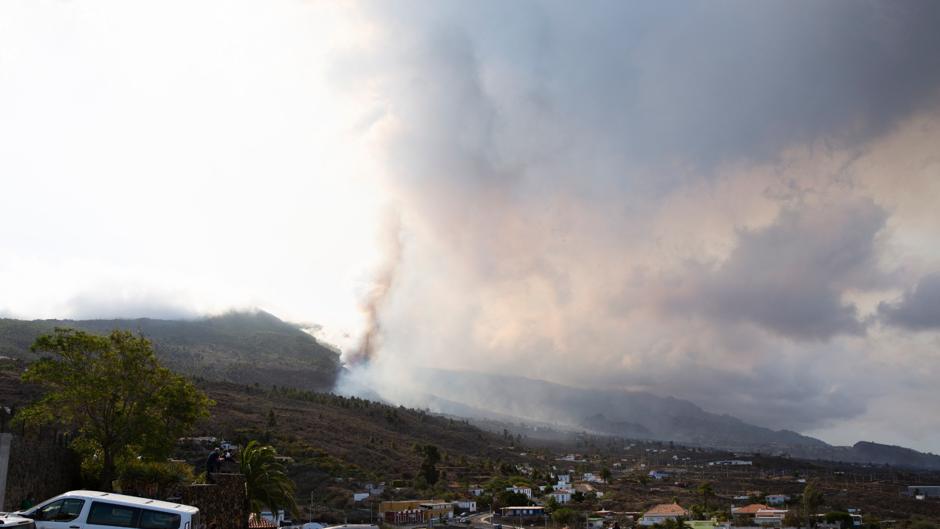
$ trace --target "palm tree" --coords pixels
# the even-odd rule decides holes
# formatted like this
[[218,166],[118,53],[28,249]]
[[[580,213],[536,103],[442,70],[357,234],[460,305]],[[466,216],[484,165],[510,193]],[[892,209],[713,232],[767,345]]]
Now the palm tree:
[[252,439],[242,452],[240,463],[241,472],[245,476],[248,499],[250,510],[258,516],[263,507],[267,507],[275,516],[280,509],[288,510],[292,513],[297,514],[297,506],[294,498],[295,486],[287,475],[283,464],[276,459],[277,454],[275,449],[269,445],[262,445]]
[[713,488],[711,483],[706,481],[701,484],[698,488],[698,492],[702,495],[704,508],[707,512],[708,508],[708,498],[713,496]]

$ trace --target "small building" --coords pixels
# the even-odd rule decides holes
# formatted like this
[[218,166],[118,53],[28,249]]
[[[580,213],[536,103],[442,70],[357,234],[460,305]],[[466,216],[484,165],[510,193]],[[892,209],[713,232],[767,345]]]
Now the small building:
[[572,498],[572,489],[562,488],[555,490],[549,494],[558,504],[565,504],[570,502]]
[[767,505],[772,506],[778,506],[786,504],[790,500],[790,496],[783,494],[773,494],[765,496],[765,501]]
[[514,493],[519,494],[525,495],[528,499],[532,499],[532,491],[530,487],[523,485],[518,484],[511,487],[505,489]]
[[360,502],[366,499],[370,496],[370,492],[366,492],[362,491],[364,492],[354,492],[353,495],[353,501],[356,502]]
[[423,525],[433,521],[441,521],[453,518],[453,504],[440,500],[407,500],[403,501],[382,501],[379,506],[379,516],[386,523],[393,525]]
[[789,510],[783,509],[766,508],[758,511],[754,517],[754,523],[759,526],[766,527],[781,527],[784,518]]
[[455,510],[459,510],[462,512],[477,512],[477,502],[474,500],[458,500],[453,502]]
[[543,521],[545,514],[545,508],[542,506],[515,506],[513,507],[505,507],[500,510],[502,519],[510,523],[523,523],[533,521]]
[[663,471],[655,470],[651,470],[648,474],[649,477],[654,479],[659,480],[665,479],[671,477],[671,473]]
[[770,508],[768,505],[756,503],[752,503],[741,507],[732,507],[731,510],[732,516],[738,524],[752,525],[755,517],[760,510],[765,510]]
[[639,521],[639,525],[650,526],[658,524],[662,524],[668,520],[676,521],[678,518],[683,517],[687,518],[689,514],[688,510],[675,503],[670,504],[659,504],[646,511],[643,516]]
[[468,492],[471,496],[478,497],[482,496],[485,492],[484,489],[478,486],[475,486],[470,488]]

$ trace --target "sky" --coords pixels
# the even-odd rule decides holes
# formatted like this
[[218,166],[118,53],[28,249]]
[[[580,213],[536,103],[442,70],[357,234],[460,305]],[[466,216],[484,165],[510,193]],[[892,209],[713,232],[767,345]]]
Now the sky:
[[794,429],[840,445],[866,439],[940,452],[940,416],[929,412],[940,397],[940,83],[940,4],[928,1],[498,2],[142,2],[73,0],[0,2],[0,315],[20,318],[199,317],[232,309],[262,309],[310,327],[355,360],[367,338],[371,358],[362,377],[380,389],[414,366],[517,374],[576,386],[647,391],[691,400],[711,412],[729,413],[762,426]]

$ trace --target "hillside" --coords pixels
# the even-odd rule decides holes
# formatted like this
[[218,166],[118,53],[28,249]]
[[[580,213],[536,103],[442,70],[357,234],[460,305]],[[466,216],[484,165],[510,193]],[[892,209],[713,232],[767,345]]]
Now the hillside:
[[[486,432],[464,421],[434,415],[425,411],[393,406],[357,398],[301,391],[283,387],[276,389],[233,383],[198,380],[196,384],[216,402],[209,417],[197,425],[193,435],[215,437],[244,444],[252,438],[273,444],[281,455],[292,458],[287,470],[298,486],[297,498],[309,498],[312,491],[324,506],[333,509],[349,508],[350,490],[360,490],[364,483],[401,479],[405,485],[410,484],[422,461],[413,448],[417,444],[432,444],[439,447],[444,458],[440,465],[446,479],[462,481],[488,471],[495,464],[525,461],[503,437]],[[20,382],[19,375],[26,366],[22,361],[0,361],[0,407],[18,408],[39,396],[38,387]],[[207,447],[182,443],[177,454],[201,470],[207,452]]]
[[807,459],[884,464],[921,468],[940,469],[940,456],[869,442],[861,442],[851,447],[832,446],[818,439],[787,430],[774,430],[750,424],[731,416],[711,413],[688,401],[641,392],[584,389],[519,377],[439,370],[425,370],[414,375],[420,385],[425,379],[447,389],[447,395],[433,395],[427,398],[438,412],[501,422],[552,423],[570,431],[584,431],[624,438],[672,441],[689,445],[733,450],[780,454]]
[[129,330],[141,333],[152,341],[158,357],[163,364],[178,372],[214,380],[271,385],[283,385],[314,390],[330,390],[341,367],[338,352],[323,345],[298,326],[282,321],[269,313],[260,312],[233,312],[218,316],[192,320],[123,319],[105,320],[39,320],[31,321],[0,319],[0,355],[29,362],[38,358],[29,348],[37,336],[50,332],[56,327],[71,327],[102,334],[115,329]]

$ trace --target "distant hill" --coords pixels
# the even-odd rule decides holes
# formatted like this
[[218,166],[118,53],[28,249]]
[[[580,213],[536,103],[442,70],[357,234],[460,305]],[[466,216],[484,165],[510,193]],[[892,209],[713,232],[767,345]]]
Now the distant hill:
[[738,451],[786,455],[800,458],[940,469],[940,456],[869,442],[861,442],[851,447],[832,446],[818,439],[787,430],[774,430],[750,424],[729,415],[711,413],[688,401],[669,397],[660,397],[648,393],[577,388],[520,377],[440,370],[425,370],[413,374],[418,384],[427,387],[446,388],[446,394],[433,394],[426,399],[433,409],[442,413],[475,417],[489,421],[502,421],[551,423],[571,429],[626,438],[671,441],[691,445]]
[[[454,479],[486,472],[485,465],[495,461],[519,463],[527,461],[519,454],[519,449],[510,449],[505,439],[460,420],[435,415],[422,410],[410,409],[357,398],[297,390],[282,386],[276,388],[202,380],[196,384],[216,402],[210,411],[210,417],[199,422],[192,435],[214,436],[244,445],[250,439],[260,439],[277,447],[279,454],[292,458],[287,470],[298,486],[297,499],[305,501],[314,491],[319,501],[330,507],[351,509],[362,505],[352,505],[350,489],[361,490],[362,483],[399,479],[409,483],[420,467],[421,458],[414,449],[415,444],[432,444],[438,447],[445,459],[440,464]],[[40,388],[20,381],[25,362],[0,361],[0,407],[20,408],[39,396]],[[181,443],[176,456],[186,459],[198,469],[202,468],[208,451],[205,447]]]
[[191,320],[125,319],[99,320],[37,320],[31,321],[0,319],[0,355],[27,361],[34,361],[40,355],[28,350],[36,337],[57,327],[70,327],[101,334],[120,329],[141,333],[153,342],[158,357],[163,364],[178,372],[214,380],[265,385],[281,385],[312,390],[331,390],[341,367],[338,352],[321,344],[312,336],[296,325],[285,322],[266,312],[231,312],[224,315]]

